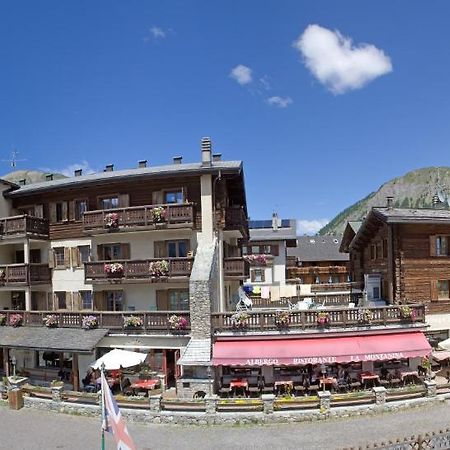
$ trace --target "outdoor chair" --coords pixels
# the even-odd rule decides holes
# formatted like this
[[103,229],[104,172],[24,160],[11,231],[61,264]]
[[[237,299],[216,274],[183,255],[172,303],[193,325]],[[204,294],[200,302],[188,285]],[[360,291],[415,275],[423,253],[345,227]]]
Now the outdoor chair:
[[260,391],[260,387],[258,386],[252,385],[254,386],[249,386],[248,391],[250,394],[251,397],[252,395],[253,394],[257,394],[254,396],[259,396]]
[[261,393],[266,394],[273,394],[274,392],[274,384],[272,383],[264,383],[264,384],[261,390]]
[[397,378],[392,378],[390,381],[390,385],[391,387],[395,387],[399,385],[401,383],[401,379]]
[[218,391],[218,394],[222,397],[224,397],[228,398],[231,390],[229,386],[221,386]]
[[353,380],[352,380],[349,385],[351,390],[357,390],[361,388],[361,383],[359,381]]
[[313,384],[311,385],[307,388],[308,392],[308,393],[312,394],[316,394],[317,393],[319,389],[319,385]]
[[293,387],[295,395],[302,395],[304,394],[306,390],[305,386],[301,385],[294,385],[294,387]]

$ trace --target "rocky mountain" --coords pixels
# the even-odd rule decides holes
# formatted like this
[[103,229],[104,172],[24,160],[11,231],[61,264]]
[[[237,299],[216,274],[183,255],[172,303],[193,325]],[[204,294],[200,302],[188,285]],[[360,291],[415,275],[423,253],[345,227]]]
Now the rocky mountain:
[[[394,196],[394,205],[398,207],[424,208],[433,206],[433,198],[439,194],[441,200],[445,200],[450,194],[450,167],[429,167],[412,171],[400,177],[395,178],[385,183],[375,192],[370,193],[369,195],[350,206],[341,212],[324,227],[319,232],[320,235],[342,233],[348,221],[354,221],[361,220],[373,206],[386,206],[386,196]],[[437,207],[450,207],[446,202],[440,202]]]
[[[17,183],[24,178],[26,180],[26,184],[30,184],[38,182],[45,181],[45,177],[46,173],[41,171],[31,170],[16,170],[18,171],[11,172],[1,177],[3,179],[12,182]],[[64,174],[54,173],[53,175],[53,179],[57,179],[66,178]]]

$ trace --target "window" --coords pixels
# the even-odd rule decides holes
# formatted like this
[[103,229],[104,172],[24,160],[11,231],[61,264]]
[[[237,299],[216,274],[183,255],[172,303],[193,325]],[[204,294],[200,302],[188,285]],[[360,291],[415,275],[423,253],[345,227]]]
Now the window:
[[382,248],[383,258],[387,258],[388,256],[387,239],[384,239],[382,242]]
[[183,196],[183,190],[179,189],[181,190],[166,191],[165,194],[164,200],[166,204],[178,204],[183,203],[184,199]]
[[450,280],[438,280],[437,282],[438,300],[447,300],[450,298],[449,281]]
[[123,292],[121,291],[108,291],[107,293],[106,291],[107,305],[107,310],[110,311],[122,311],[124,306],[123,303]]
[[106,260],[116,260],[121,258],[122,256],[121,248],[121,244],[105,244],[102,246],[103,250],[103,259]]
[[88,205],[87,200],[75,200],[75,220],[81,220],[83,216],[83,213],[87,211],[88,209]]
[[57,247],[53,249],[55,261],[55,267],[64,267],[65,265],[65,256],[64,247]]
[[264,269],[253,268],[255,269],[251,269],[251,281],[254,282],[264,282],[265,280],[265,276]]
[[78,246],[79,256],[81,264],[82,263],[90,262],[91,250],[89,245],[86,245],[82,246]]
[[372,244],[370,247],[370,258],[371,260],[375,260],[377,257],[377,250],[376,245]]
[[169,290],[169,306],[170,310],[179,311],[189,311],[189,290]]
[[41,263],[41,250],[39,249],[31,249],[30,252],[30,263]]
[[57,309],[67,309],[66,294],[66,292],[60,291],[56,292],[55,291],[56,303]]
[[93,307],[93,300],[92,291],[79,291],[79,292],[81,299],[81,309],[86,310],[91,310]]
[[436,256],[449,256],[448,237],[449,236],[436,236]]
[[184,240],[179,240],[181,241],[169,241],[167,244],[167,251],[168,257],[174,258],[177,257],[187,257],[188,247],[188,241]]
[[62,222],[64,218],[63,211],[63,204],[61,203],[56,203],[56,221],[58,222]]
[[101,198],[100,201],[100,209],[111,209],[118,208],[119,206],[119,200],[118,196],[114,196],[114,197],[105,198]]

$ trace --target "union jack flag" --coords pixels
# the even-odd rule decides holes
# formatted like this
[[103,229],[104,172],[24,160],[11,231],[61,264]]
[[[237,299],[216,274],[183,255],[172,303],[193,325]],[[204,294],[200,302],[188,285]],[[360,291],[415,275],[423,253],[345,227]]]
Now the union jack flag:
[[112,433],[117,445],[117,450],[136,450],[133,440],[129,434],[120,410],[113,396],[103,372],[101,374],[102,402],[102,426],[103,430]]

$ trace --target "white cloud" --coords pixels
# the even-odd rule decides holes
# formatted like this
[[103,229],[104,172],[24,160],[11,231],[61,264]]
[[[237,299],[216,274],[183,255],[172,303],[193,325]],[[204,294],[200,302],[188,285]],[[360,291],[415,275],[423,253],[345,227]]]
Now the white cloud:
[[153,26],[154,27],[150,28],[150,32],[153,36],[155,39],[164,38],[168,35],[167,34],[164,30],[159,27]]
[[84,175],[91,174],[96,172],[85,159],[79,163],[70,164],[67,166],[60,169],[55,169],[46,167],[39,169],[45,172],[52,173],[60,173],[66,176],[70,177],[74,177],[74,171],[78,169],[82,169]]
[[241,85],[245,85],[251,83],[252,81],[252,70],[248,67],[244,65],[238,65],[232,69],[229,76]]
[[392,71],[392,66],[390,58],[383,51],[370,44],[353,45],[351,38],[341,35],[339,31],[332,31],[318,25],[309,25],[293,44],[303,57],[305,65],[315,77],[331,91],[336,94],[341,94],[353,89],[361,88],[376,78]]
[[301,220],[297,220],[297,232],[299,236],[304,234],[311,235],[315,234],[329,222],[329,219],[323,218],[322,219],[304,220],[306,219]]
[[267,101],[268,104],[279,107],[280,108],[285,108],[294,102],[293,101],[290,97],[271,96],[273,97],[268,98]]
[[271,89],[270,78],[267,76],[269,75],[265,75],[261,77],[260,77],[259,81],[262,87],[266,90],[270,90]]

